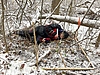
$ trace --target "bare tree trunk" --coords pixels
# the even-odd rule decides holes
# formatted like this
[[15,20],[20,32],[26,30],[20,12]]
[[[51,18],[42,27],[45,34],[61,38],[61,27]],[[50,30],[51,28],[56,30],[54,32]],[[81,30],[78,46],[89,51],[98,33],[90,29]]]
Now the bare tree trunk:
[[2,16],[0,14],[0,34],[2,34],[2,29],[1,18]]
[[4,41],[6,48],[6,52],[8,52],[8,49],[6,39],[5,34],[4,21],[4,12],[5,8],[4,7],[3,0],[1,0],[2,10],[2,19],[1,17],[2,22],[3,32]]
[[[51,13],[53,11],[60,1],[61,0],[52,0],[52,4]],[[53,14],[58,15],[59,13],[60,5],[59,5]]]
[[[43,4],[44,0],[42,0],[41,7],[41,14],[40,12],[41,16],[42,18],[42,16]],[[40,19],[40,23],[42,26],[42,19]]]

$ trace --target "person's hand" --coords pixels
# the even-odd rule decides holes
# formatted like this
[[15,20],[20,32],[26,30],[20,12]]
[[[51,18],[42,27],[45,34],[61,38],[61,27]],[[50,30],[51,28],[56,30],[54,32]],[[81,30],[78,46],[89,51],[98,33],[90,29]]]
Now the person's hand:
[[52,40],[49,38],[44,38],[43,37],[42,42],[48,43]]
[[42,42],[45,42],[45,38],[44,39],[43,37]]
[[56,40],[58,38],[58,34],[57,33],[54,37]]

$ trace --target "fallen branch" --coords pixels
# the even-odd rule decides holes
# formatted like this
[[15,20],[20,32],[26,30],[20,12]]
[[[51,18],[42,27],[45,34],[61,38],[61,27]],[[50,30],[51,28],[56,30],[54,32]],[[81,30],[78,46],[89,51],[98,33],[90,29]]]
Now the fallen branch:
[[[38,64],[44,57],[45,57],[52,51],[50,50],[49,50],[43,54],[40,58],[38,58]],[[31,67],[37,64],[37,63],[35,63],[31,65],[29,66]]]
[[51,52],[51,50],[49,50],[43,54],[39,59],[39,62]]
[[[74,24],[76,24],[77,26],[79,17],[75,17],[67,16],[53,15],[51,16],[47,15],[46,13],[46,15],[42,15],[42,17],[39,16],[38,19],[42,18],[43,19],[48,18],[48,16],[49,16],[49,20],[50,19],[57,20],[57,21],[66,22]],[[84,19],[82,23],[80,24],[83,26],[94,28],[98,29],[100,26],[100,21],[87,19]],[[79,19],[82,20],[82,18]]]
[[45,70],[93,70],[95,68],[42,68]]
[[35,26],[34,22],[32,23],[33,29],[34,39],[35,45],[34,46],[36,54],[36,60],[37,70],[38,68],[38,47],[36,39],[35,28]]

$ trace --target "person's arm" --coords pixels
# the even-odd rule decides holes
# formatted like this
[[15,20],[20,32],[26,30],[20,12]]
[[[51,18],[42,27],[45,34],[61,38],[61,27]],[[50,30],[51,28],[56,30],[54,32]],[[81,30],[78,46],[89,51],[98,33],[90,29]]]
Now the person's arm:
[[44,38],[40,36],[37,36],[37,40],[36,38],[37,42],[37,44],[39,44],[43,42],[48,43],[50,43],[51,39],[49,38]]
[[41,41],[46,43],[50,43],[51,39],[49,38],[42,38],[42,40]]

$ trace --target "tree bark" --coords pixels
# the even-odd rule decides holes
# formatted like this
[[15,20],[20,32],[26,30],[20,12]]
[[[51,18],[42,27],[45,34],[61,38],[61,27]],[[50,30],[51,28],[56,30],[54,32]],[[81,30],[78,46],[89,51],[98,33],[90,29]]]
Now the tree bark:
[[6,48],[6,52],[8,52],[8,49],[6,39],[5,33],[4,20],[4,9],[5,11],[3,0],[1,0],[2,10],[2,17],[1,18],[3,30],[3,35],[4,41]]
[[[47,15],[42,15],[42,20],[43,19],[48,18],[48,16],[49,16],[49,19],[58,20],[56,21],[66,22],[74,24],[76,24],[77,26],[79,18],[77,17],[65,16],[53,15],[51,16]],[[84,19],[82,23],[80,24],[83,26],[94,28],[98,29],[100,26],[100,21],[87,19]],[[83,18],[80,18],[80,22],[82,19]],[[41,17],[37,17],[40,19]]]
[[0,34],[2,34],[2,29],[1,18],[2,16],[0,14]]
[[100,32],[99,34],[96,41],[95,47],[98,48],[100,43]]
[[[54,10],[60,1],[61,0],[52,0],[52,5],[51,12]],[[58,15],[59,13],[60,6],[59,5],[53,14]]]

